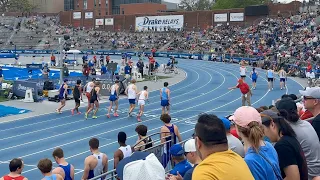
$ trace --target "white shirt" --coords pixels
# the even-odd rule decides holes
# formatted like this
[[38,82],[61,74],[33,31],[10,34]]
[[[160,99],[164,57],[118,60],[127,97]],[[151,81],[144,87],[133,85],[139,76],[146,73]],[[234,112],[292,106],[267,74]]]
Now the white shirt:
[[87,93],[91,93],[92,90],[94,86],[93,87],[93,82],[89,82],[87,85],[86,90]]
[[139,97],[139,100],[145,100],[146,99],[145,94],[146,91],[144,90],[142,91],[141,92],[141,93]]
[[136,99],[136,92],[133,88],[134,84],[130,84],[128,87],[128,99]]
[[132,150],[130,145],[125,146],[127,147],[120,147],[119,150],[121,150],[123,154],[123,159],[127,157],[130,157],[132,153]]
[[246,68],[244,67],[240,67],[240,74],[241,76],[245,76],[246,74]]

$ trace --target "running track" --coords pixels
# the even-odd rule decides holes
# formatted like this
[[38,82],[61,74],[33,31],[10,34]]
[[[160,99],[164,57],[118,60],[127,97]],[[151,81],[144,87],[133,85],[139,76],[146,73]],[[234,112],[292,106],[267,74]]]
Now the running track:
[[[12,158],[19,157],[23,158],[25,165],[23,174],[31,180],[39,179],[42,177],[36,166],[39,159],[46,157],[52,159],[51,154],[55,147],[60,147],[64,150],[67,161],[75,166],[76,170],[75,179],[80,179],[82,175],[83,164],[85,157],[90,154],[89,149],[88,142],[91,137],[97,137],[100,141],[100,151],[106,153],[109,159],[109,169],[113,168],[113,152],[118,148],[117,139],[117,134],[120,130],[126,132],[128,137],[127,143],[133,145],[137,139],[134,129],[138,124],[135,117],[128,118],[126,113],[122,113],[118,118],[111,117],[110,119],[105,118],[107,104],[105,103],[100,106],[104,108],[98,112],[98,119],[93,120],[91,119],[85,120],[83,115],[77,116],[70,116],[70,110],[58,115],[54,113],[18,121],[6,123],[0,125],[0,176],[9,172],[8,163]],[[182,68],[187,74],[187,78],[183,81],[170,87],[172,94],[172,107],[171,116],[176,119],[172,122],[177,125],[182,135],[183,139],[189,138],[193,132],[194,123],[198,114],[204,112],[214,113],[219,116],[228,115],[241,105],[241,98],[239,89],[229,91],[227,88],[235,85],[239,76],[239,65],[218,63],[205,61],[189,60],[179,60],[179,68]],[[264,72],[259,69],[260,75],[257,84],[257,89],[253,91],[252,102],[254,106],[270,105],[272,101],[278,98],[285,93],[298,93],[298,90],[302,88],[300,84],[288,78],[287,86],[287,90],[279,90],[279,78],[275,82],[275,87],[273,91],[268,91]],[[142,117],[142,124],[148,125],[148,134],[159,132],[162,122],[158,119],[161,112],[159,98],[159,91],[150,92],[150,103],[146,105],[146,113],[149,117]],[[127,100],[121,99],[119,109],[127,111],[128,105]],[[246,82],[251,82],[248,77]],[[159,60],[166,62],[166,59]]]

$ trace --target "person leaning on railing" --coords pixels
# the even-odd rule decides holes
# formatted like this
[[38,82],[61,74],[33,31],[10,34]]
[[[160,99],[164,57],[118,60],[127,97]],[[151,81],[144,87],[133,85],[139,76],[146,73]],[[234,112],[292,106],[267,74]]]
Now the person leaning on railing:
[[138,135],[138,139],[136,145],[134,146],[134,150],[137,151],[143,151],[143,150],[151,148],[153,146],[153,142],[151,138],[152,137],[147,136],[147,126],[143,125],[138,125],[135,130],[136,131]]

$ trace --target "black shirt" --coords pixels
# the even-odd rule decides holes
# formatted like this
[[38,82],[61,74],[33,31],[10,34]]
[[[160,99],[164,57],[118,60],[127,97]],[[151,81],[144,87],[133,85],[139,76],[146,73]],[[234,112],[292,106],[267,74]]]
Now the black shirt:
[[318,114],[312,121],[312,123],[311,123],[316,132],[318,136],[320,142],[320,114]]
[[74,90],[73,91],[73,95],[75,99],[79,99],[80,97],[80,93],[79,86],[75,86]]
[[282,177],[285,178],[286,176],[283,169],[291,165],[297,165],[299,170],[300,176],[300,180],[308,180],[308,172],[306,160],[304,154],[300,145],[296,138],[288,136],[283,136],[274,146],[278,154],[279,160],[279,164],[281,171]]

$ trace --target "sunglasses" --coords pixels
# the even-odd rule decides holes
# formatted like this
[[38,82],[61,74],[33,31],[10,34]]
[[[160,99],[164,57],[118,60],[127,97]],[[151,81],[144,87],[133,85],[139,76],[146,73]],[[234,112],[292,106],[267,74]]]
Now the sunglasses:
[[307,100],[318,99],[316,98],[310,97],[304,96],[303,95],[303,100]]

